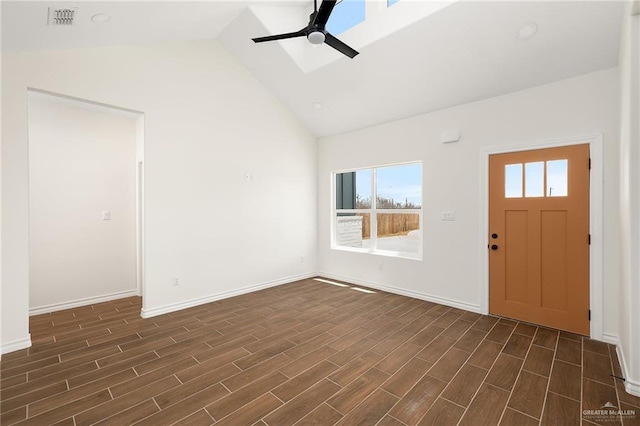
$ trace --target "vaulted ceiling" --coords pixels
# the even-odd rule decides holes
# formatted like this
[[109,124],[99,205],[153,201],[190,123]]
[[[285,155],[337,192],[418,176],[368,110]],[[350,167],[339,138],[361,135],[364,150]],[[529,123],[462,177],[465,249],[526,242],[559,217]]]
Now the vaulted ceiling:
[[[96,47],[187,40],[217,39],[232,53],[318,136],[330,135],[475,101],[611,67],[617,66],[622,3],[615,1],[451,1],[401,0],[386,11],[386,0],[368,1],[367,10],[380,11],[372,18],[338,37],[361,52],[352,60],[326,46],[312,46],[303,38],[255,45],[250,38],[280,32],[296,31],[306,25],[312,1],[248,1],[168,2],[2,2],[2,52]],[[48,7],[78,7],[76,24],[66,28],[47,26]],[[517,35],[522,26],[533,22],[538,28],[534,37],[522,40]],[[90,20],[97,13],[111,17],[107,22],[95,23]]]

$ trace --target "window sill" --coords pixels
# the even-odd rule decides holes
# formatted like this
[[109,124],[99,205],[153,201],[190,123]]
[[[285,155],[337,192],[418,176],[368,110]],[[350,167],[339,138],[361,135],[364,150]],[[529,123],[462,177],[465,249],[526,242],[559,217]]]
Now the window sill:
[[331,248],[332,250],[366,254],[377,256],[391,257],[405,259],[410,260],[423,261],[422,254],[412,253],[397,252],[391,251],[379,250],[373,251],[366,248],[345,247],[341,246],[332,246]]

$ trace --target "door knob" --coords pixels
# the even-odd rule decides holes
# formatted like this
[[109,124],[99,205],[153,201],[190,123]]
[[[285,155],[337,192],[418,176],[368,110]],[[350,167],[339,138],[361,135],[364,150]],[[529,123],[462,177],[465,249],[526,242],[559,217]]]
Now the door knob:
[[498,248],[498,246],[494,244],[495,245],[491,245],[491,249],[493,250],[497,250]]

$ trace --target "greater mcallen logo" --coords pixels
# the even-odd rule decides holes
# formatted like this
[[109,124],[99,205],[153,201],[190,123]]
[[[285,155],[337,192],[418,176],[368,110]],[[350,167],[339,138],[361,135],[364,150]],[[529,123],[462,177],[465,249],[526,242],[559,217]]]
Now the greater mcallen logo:
[[625,410],[617,409],[619,408],[608,400],[600,409],[595,410],[591,410],[587,409],[583,410],[583,416],[590,419],[600,421],[616,421],[621,418],[631,419],[635,419],[636,415],[636,410]]

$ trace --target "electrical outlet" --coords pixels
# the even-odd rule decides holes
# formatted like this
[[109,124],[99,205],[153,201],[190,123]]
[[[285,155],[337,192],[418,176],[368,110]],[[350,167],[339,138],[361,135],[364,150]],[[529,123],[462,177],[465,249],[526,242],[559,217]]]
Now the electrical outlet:
[[173,278],[172,276],[172,285],[174,286],[178,286],[180,285],[180,281],[179,277],[174,276]]
[[381,272],[384,268],[384,265],[385,264],[381,263],[378,265],[378,268]]
[[305,260],[304,256],[300,256],[300,262],[302,265],[305,261]]

